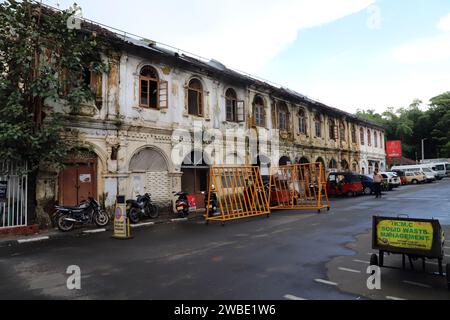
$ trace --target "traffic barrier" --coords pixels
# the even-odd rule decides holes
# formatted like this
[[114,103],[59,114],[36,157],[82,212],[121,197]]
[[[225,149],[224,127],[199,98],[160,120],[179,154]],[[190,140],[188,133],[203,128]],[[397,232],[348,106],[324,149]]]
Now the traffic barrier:
[[268,199],[272,210],[318,210],[318,212],[325,208],[329,211],[330,207],[327,191],[325,172],[322,163],[317,163],[285,165],[271,168],[270,180],[268,194]]
[[[219,221],[223,223],[233,220],[270,214],[270,209],[259,167],[246,165],[240,165],[238,166],[212,166],[210,169],[210,178],[205,217],[206,221]],[[216,196],[217,202],[217,210],[212,210],[211,201],[213,192]]]

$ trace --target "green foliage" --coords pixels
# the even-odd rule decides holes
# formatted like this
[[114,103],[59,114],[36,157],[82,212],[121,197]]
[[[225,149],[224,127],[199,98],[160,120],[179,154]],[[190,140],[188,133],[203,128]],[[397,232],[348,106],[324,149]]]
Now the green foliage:
[[7,0],[0,4],[0,160],[27,161],[33,169],[43,162],[58,163],[63,162],[74,145],[67,139],[61,139],[63,128],[62,116],[45,108],[46,102],[53,101],[64,104],[75,110],[79,107],[81,103],[94,98],[94,94],[82,78],[83,70],[88,69],[100,73],[107,71],[107,66],[103,63],[101,54],[107,46],[93,33],[67,28],[67,22],[73,11],[54,12],[27,0],[21,1]]
[[358,110],[357,115],[362,118],[384,126],[386,129],[386,140],[401,140],[405,156],[412,159],[421,158],[421,145],[422,139],[427,139],[425,143],[425,158],[450,158],[450,92],[447,92],[431,99],[431,105],[423,110],[419,107],[423,104],[420,100],[415,100],[409,107],[396,109],[389,108],[380,115],[373,110],[364,111]]

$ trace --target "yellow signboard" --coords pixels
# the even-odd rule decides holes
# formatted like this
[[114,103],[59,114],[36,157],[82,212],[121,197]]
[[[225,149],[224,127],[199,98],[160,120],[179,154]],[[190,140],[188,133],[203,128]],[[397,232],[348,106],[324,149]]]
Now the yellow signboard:
[[117,239],[130,239],[130,225],[129,220],[127,217],[126,210],[126,206],[124,202],[123,197],[120,197],[120,201],[117,202],[116,207],[114,218],[114,233],[113,237]]
[[432,249],[433,241],[433,227],[432,223],[428,222],[400,221],[402,220],[379,220],[376,230],[377,230],[377,244],[381,246],[387,246],[405,249],[430,250]]

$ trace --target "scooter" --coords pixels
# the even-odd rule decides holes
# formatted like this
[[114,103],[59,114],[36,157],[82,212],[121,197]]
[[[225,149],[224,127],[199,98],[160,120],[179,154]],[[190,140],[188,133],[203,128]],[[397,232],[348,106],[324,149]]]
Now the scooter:
[[187,194],[188,193],[183,192],[180,192],[173,194],[178,197],[178,198],[175,203],[175,209],[178,215],[183,218],[188,217],[191,211],[196,211],[197,207],[195,196]]

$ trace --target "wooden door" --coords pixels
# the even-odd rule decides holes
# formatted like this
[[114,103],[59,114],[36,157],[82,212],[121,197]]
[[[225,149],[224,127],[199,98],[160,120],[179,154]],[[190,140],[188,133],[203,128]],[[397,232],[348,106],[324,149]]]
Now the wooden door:
[[67,206],[76,206],[90,197],[97,198],[96,167],[95,161],[89,161],[85,162],[68,165],[66,167],[60,175],[59,184],[59,204]]

